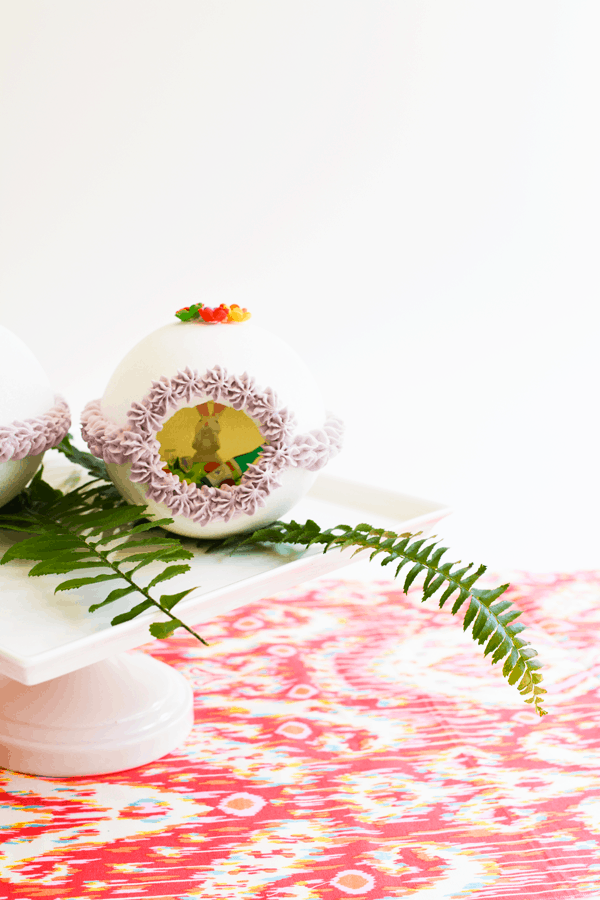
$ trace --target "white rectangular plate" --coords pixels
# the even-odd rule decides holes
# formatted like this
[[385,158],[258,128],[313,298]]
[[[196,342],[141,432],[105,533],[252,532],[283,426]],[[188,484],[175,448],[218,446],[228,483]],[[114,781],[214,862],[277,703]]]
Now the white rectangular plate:
[[[66,576],[28,577],[32,562],[14,560],[0,568],[0,673],[28,685],[36,684],[78,669],[118,652],[134,648],[152,640],[148,625],[165,617],[158,612],[147,611],[135,619],[113,627],[109,624],[113,617],[129,609],[136,602],[133,594],[93,613],[87,611],[89,606],[102,600],[109,592],[104,584],[54,594],[54,589]],[[223,550],[207,555],[190,541],[184,545],[194,552],[190,571],[162,585],[162,593],[175,593],[191,587],[197,587],[177,608],[178,616],[190,626],[198,625],[218,615],[339,569],[352,561],[352,550],[323,552],[317,545],[305,551],[285,548],[283,552],[258,548],[234,556]],[[312,517],[323,529],[340,524],[355,526],[362,521],[399,532],[429,532],[450,510],[437,503],[336,478],[322,475],[302,502],[297,505],[285,519],[303,522]],[[56,487],[80,469],[51,457],[46,460],[44,475]],[[140,584],[146,585],[161,569],[161,564],[152,564],[140,571]],[[0,530],[0,556],[12,541]]]

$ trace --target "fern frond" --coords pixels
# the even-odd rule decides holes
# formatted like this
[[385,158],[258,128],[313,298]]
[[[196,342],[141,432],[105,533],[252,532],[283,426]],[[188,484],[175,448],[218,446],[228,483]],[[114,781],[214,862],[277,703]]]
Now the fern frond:
[[402,589],[406,593],[417,577],[424,573],[422,601],[436,597],[440,609],[454,597],[451,614],[455,615],[469,601],[463,620],[464,631],[472,625],[471,633],[474,640],[484,646],[484,656],[492,654],[492,665],[504,659],[503,674],[511,685],[518,683],[518,689],[527,703],[532,703],[540,717],[548,713],[541,706],[544,690],[541,686],[540,663],[535,659],[537,652],[518,635],[525,627],[516,621],[521,614],[508,599],[498,600],[508,588],[508,583],[492,589],[480,589],[473,587],[487,569],[482,565],[475,569],[472,563],[461,567],[459,563],[441,562],[448,548],[437,546],[439,542],[407,533],[397,534],[362,523],[354,528],[343,525],[321,531],[311,519],[304,524],[279,522],[246,535],[237,535],[215,542],[214,549],[236,549],[255,544],[294,544],[308,547],[317,544],[323,545],[323,553],[335,548],[343,549],[353,547],[356,551],[371,550],[370,560],[382,552],[386,554],[381,564],[397,563],[395,577],[406,565],[410,567],[404,578]]
[[[147,507],[113,502],[99,486],[91,482],[65,494],[43,482],[41,468],[17,503],[7,513],[0,511],[0,529],[17,530],[30,536],[12,545],[3,555],[0,565],[8,564],[12,560],[36,560],[28,574],[33,577],[49,574],[76,574],[76,577],[60,582],[54,593],[109,581],[121,581],[122,585],[111,591],[104,600],[89,607],[90,613],[131,593],[141,594],[145,599],[127,612],[114,617],[111,624],[128,621],[154,605],[170,619],[159,631],[171,633],[180,626],[206,645],[204,639],[171,613],[171,607],[194,588],[177,595],[166,596],[165,602],[150,595],[150,590],[158,584],[191,569],[187,564],[169,565],[175,561],[190,559],[194,555],[175,538],[151,531],[156,528],[156,523],[141,522]],[[133,575],[138,569],[155,562],[170,564],[144,587],[134,581]],[[99,569],[96,574],[84,575],[84,570]],[[162,519],[160,524],[168,524],[171,520]]]
[[[90,455],[73,447],[70,433],[58,447],[71,461],[86,468],[95,478],[65,494],[43,482],[41,468],[26,489],[0,511],[0,528],[31,535],[6,550],[0,565],[15,559],[36,560],[29,575],[68,574],[92,568],[104,569],[95,575],[86,575],[61,582],[54,592],[120,579],[125,584],[112,590],[104,600],[89,607],[91,612],[132,593],[142,594],[144,600],[111,620],[113,625],[130,620],[155,605],[170,621],[150,624],[150,634],[164,639],[181,626],[205,645],[206,641],[170,612],[175,605],[195,588],[155,599],[148,593],[151,588],[190,569],[187,564],[170,565],[191,558],[193,554],[184,548],[177,536],[166,535],[160,528],[173,520],[144,521],[145,507],[128,505],[109,481],[105,465]],[[404,569],[403,589],[406,593],[419,575],[423,575],[422,602],[435,597],[440,609],[452,598],[451,615],[455,615],[466,605],[462,629],[471,629],[473,639],[483,646],[483,657],[491,655],[492,665],[504,660],[502,674],[542,716],[547,713],[542,707],[542,677],[536,651],[520,635],[525,627],[516,620],[521,614],[507,598],[500,600],[509,585],[488,589],[474,587],[487,568],[442,561],[447,549],[436,542],[407,532],[399,534],[363,523],[356,526],[341,525],[323,530],[312,519],[304,523],[278,521],[249,534],[240,534],[219,540],[197,542],[207,553],[223,549],[234,551],[261,545],[322,546],[324,551],[353,548],[355,552],[369,551],[371,561],[382,554],[381,565],[396,564],[395,577]],[[134,581],[133,574],[155,561],[169,565],[144,588]]]
[[77,465],[81,466],[96,478],[110,483],[110,479],[104,461],[97,458],[91,454],[78,448],[73,445],[70,431],[56,448],[72,462]]

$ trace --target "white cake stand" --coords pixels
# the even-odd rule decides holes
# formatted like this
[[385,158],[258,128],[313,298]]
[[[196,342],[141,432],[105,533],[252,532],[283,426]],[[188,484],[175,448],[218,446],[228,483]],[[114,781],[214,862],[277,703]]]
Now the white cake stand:
[[[193,726],[193,697],[190,685],[181,673],[148,655],[131,650],[152,640],[147,625],[162,618],[150,610],[134,620],[112,627],[109,620],[132,606],[128,597],[90,615],[86,609],[106,595],[100,584],[54,595],[54,588],[65,576],[28,577],[30,562],[13,560],[0,569],[0,765],[12,770],[40,776],[94,776],[135,767],[162,757],[184,742]],[[234,557],[224,552],[207,555],[197,549],[189,571],[169,582],[169,594],[199,585],[177,608],[181,619],[194,626],[234,609],[338,569],[352,561],[352,551],[322,553],[316,546],[303,553],[254,550]],[[451,511],[440,504],[321,475],[307,496],[289,515],[300,522],[312,517],[323,527],[367,521],[393,530],[429,533],[435,524]],[[45,470],[46,479],[57,485],[78,468],[48,459]],[[146,584],[161,569],[151,564],[144,569]],[[10,545],[9,537],[0,530],[0,555]]]
[[0,676],[0,765],[14,771],[46,776],[98,775],[144,764],[167,754],[185,740],[193,725],[193,695],[188,680],[174,669],[144,653],[119,653],[100,661],[33,686],[27,686],[5,676]]

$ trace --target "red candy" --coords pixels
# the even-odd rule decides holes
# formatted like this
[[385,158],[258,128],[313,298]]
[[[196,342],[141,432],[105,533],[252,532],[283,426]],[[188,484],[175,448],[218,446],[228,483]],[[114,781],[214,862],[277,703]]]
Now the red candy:
[[205,307],[199,310],[199,313],[203,320],[208,323],[218,323],[226,321],[228,316],[228,312],[226,308],[218,308],[212,309]]

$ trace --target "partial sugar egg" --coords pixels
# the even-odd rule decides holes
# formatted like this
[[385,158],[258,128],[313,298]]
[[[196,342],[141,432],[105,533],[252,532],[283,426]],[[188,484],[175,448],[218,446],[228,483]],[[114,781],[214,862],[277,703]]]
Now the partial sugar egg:
[[70,427],[70,417],[67,403],[54,393],[48,377],[32,352],[23,341],[5,327],[0,324],[0,507],[7,503],[23,490],[39,468],[44,452],[60,443]]
[[189,537],[215,538],[255,529],[276,520],[293,507],[310,488],[319,470],[341,449],[342,423],[326,410],[316,379],[292,347],[273,334],[249,321],[250,314],[238,305],[211,308],[198,304],[176,312],[177,319],[143,338],[118,365],[101,398],[87,404],[82,417],[82,433],[92,453],[105,461],[110,478],[125,499],[135,505],[146,505],[148,514],[155,519],[172,518],[164,528]]

